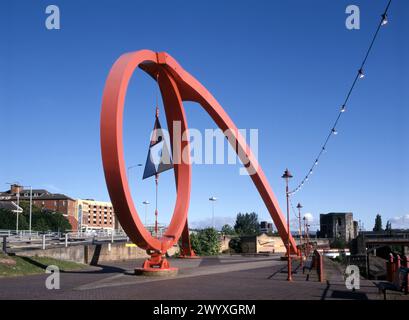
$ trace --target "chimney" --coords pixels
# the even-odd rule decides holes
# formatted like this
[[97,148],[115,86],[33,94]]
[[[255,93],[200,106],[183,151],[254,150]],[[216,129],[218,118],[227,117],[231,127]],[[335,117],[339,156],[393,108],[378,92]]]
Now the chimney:
[[10,190],[11,194],[15,194],[20,193],[23,191],[23,187],[17,184],[13,184],[12,183],[11,188]]

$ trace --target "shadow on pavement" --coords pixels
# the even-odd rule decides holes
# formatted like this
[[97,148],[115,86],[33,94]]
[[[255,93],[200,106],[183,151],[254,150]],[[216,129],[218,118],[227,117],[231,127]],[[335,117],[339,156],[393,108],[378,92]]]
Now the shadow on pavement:
[[[113,266],[104,265],[99,264],[93,265],[93,267],[97,267],[101,269],[93,270],[74,270],[70,271],[66,270],[60,270],[61,273],[72,274],[100,274],[119,273],[123,273],[128,270],[126,270],[126,269]],[[21,256],[21,258],[25,261],[42,269],[45,270],[48,266],[32,259],[29,257],[25,257]]]
[[336,299],[341,299],[360,300],[368,300],[368,298],[366,294],[365,293],[350,291],[342,291],[336,290],[332,292],[331,298]]

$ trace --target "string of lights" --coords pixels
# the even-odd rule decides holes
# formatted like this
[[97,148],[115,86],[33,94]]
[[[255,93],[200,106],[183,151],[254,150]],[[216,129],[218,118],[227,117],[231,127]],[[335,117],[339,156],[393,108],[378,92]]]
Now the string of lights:
[[337,127],[342,115],[345,113],[347,105],[350,99],[352,93],[358,81],[359,80],[365,78],[364,69],[365,65],[367,61],[369,55],[372,50],[374,44],[380,30],[382,26],[385,26],[388,22],[388,18],[387,14],[392,0],[389,0],[387,5],[382,15],[379,23],[368,48],[361,64],[349,90],[343,103],[338,113],[338,115],[329,132],[320,150],[308,172],[298,185],[293,190],[289,192],[290,195],[294,194],[301,190],[304,185],[309,179],[312,174],[320,161],[321,157],[326,151],[327,146],[331,138],[332,137],[338,134]]

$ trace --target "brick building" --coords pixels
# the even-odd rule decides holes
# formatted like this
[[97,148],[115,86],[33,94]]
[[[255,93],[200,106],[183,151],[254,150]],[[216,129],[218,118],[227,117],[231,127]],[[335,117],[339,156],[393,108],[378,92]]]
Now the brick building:
[[[33,205],[41,209],[62,213],[69,221],[72,227],[72,230],[77,230],[77,220],[75,217],[76,201],[73,199],[63,194],[56,193],[52,193],[44,189],[32,189],[32,200]],[[0,201],[12,202],[17,203],[17,199],[20,201],[30,201],[30,190],[16,184],[13,184],[9,191],[0,192]]]

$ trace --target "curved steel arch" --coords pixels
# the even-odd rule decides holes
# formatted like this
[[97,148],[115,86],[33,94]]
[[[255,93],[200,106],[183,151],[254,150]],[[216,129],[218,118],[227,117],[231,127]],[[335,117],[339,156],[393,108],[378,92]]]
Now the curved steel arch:
[[[275,196],[256,158],[233,122],[221,106],[208,90],[178,64],[171,56],[164,52],[158,53],[148,50],[142,50],[122,55],[115,63],[108,76],[103,94],[101,118],[101,147],[104,172],[109,194],[119,220],[122,226],[132,241],[142,248],[153,251],[157,258],[151,266],[159,265],[162,255],[178,241],[186,224],[190,197],[191,177],[191,165],[182,161],[176,161],[175,168],[175,177],[177,193],[177,198],[172,219],[165,235],[160,239],[154,238],[144,227],[138,215],[131,196],[127,180],[123,151],[122,130],[124,102],[129,81],[135,69],[139,67],[159,82],[172,142],[173,142],[172,122],[177,120],[181,122],[182,133],[188,130],[182,101],[192,101],[200,104],[223,132],[229,131],[235,138],[233,147],[243,163],[249,163],[247,170],[251,172],[250,176],[262,198],[278,230],[280,236],[285,243],[288,236],[286,223]],[[189,148],[189,142],[180,139],[174,147]],[[290,234],[291,252],[297,253],[296,243]]]

